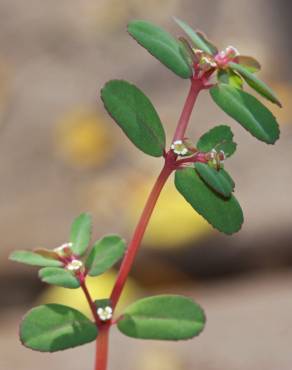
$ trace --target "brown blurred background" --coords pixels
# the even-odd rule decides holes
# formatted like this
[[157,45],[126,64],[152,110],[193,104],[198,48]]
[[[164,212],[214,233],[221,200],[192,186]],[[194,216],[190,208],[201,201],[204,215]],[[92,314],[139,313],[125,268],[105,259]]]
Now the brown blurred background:
[[[170,137],[180,113],[188,88],[187,81],[179,79],[134,42],[126,33],[126,24],[132,18],[144,18],[160,25],[177,35],[182,34],[170,17],[175,15],[202,30],[222,48],[230,44],[236,46],[242,54],[251,54],[261,61],[263,70],[260,74],[277,92],[284,105],[282,111],[269,105],[280,122],[282,134],[277,146],[269,146],[255,140],[217,108],[206,93],[201,95],[193,115],[189,136],[194,140],[215,124],[226,123],[231,125],[239,146],[236,154],[226,165],[236,181],[236,193],[245,212],[245,223],[241,232],[229,238],[212,230],[181,198],[170,183],[163,193],[134,268],[124,301],[130,301],[139,296],[164,292],[173,292],[191,295],[204,306],[208,319],[206,330],[199,338],[183,343],[142,342],[124,337],[114,329],[112,333],[110,369],[169,370],[292,370],[292,312],[292,253],[291,142],[292,134],[291,15],[292,6],[289,0],[163,0],[159,1],[117,0],[76,0],[26,1],[0,0],[0,233],[1,237],[0,268],[0,370],[92,369],[94,344],[52,355],[39,354],[23,348],[17,338],[17,326],[24,312],[37,303],[50,301],[71,304],[86,312],[80,293],[48,288],[39,282],[36,269],[8,262],[8,255],[12,250],[40,246],[53,248],[67,241],[71,220],[82,211],[91,212],[94,220],[94,239],[108,232],[121,233],[128,241],[152,183],[161,165],[161,160],[148,157],[134,148],[105,113],[97,94],[107,79],[122,78],[134,82],[152,99],[163,121]],[[104,297],[110,290],[115,272],[91,282],[92,293]]]

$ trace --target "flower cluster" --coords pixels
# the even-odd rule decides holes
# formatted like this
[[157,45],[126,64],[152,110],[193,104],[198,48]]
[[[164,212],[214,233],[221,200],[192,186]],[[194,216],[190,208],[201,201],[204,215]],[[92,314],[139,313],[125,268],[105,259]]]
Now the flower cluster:
[[228,46],[228,47],[214,55],[209,54],[199,49],[193,49],[194,57],[195,55],[194,61],[195,69],[199,70],[203,72],[207,72],[214,69],[225,69],[228,67],[228,63],[233,61],[236,62],[236,58],[240,55],[236,48],[232,46]]

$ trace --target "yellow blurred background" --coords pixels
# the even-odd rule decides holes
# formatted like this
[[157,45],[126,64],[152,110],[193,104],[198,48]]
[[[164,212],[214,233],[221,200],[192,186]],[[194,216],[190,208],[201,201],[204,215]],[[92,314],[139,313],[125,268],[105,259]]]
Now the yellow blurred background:
[[[144,342],[124,337],[114,329],[111,336],[110,370],[191,370],[291,370],[292,282],[292,205],[291,188],[292,90],[290,24],[292,3],[287,0],[163,0],[159,1],[117,0],[82,0],[36,1],[0,0],[0,233],[1,237],[0,262],[0,370],[92,369],[94,344],[52,355],[35,353],[22,347],[17,338],[17,326],[25,311],[39,302],[55,302],[70,304],[86,312],[80,292],[48,288],[39,282],[36,269],[8,262],[8,256],[11,250],[38,247],[54,248],[67,241],[71,220],[85,210],[93,215],[94,225],[93,240],[109,232],[119,233],[129,240],[149,191],[162,164],[162,160],[148,157],[134,147],[104,111],[98,93],[106,81],[113,78],[126,79],[138,85],[150,98],[158,111],[170,138],[180,113],[188,88],[188,82],[174,75],[153,58],[127,35],[126,23],[133,18],[147,19],[165,28],[177,36],[182,34],[172,20],[173,14],[205,32],[221,49],[232,44],[243,54],[254,55],[262,64],[261,76],[277,92],[285,107],[281,110],[268,105],[280,122],[282,134],[276,146],[268,146],[255,140],[214,105],[206,92],[200,95],[188,134],[194,140],[214,125],[225,123],[232,127],[238,147],[237,154],[225,164],[236,182],[236,194],[244,210],[245,220],[243,230],[231,237],[220,235],[189,207],[175,190],[171,181],[164,189],[143,243],[124,296],[124,305],[138,297],[162,292],[187,294],[197,300],[205,309],[208,320],[206,329],[199,338],[181,343]],[[91,293],[103,299],[112,287],[116,271],[112,271],[104,276],[90,281]]]

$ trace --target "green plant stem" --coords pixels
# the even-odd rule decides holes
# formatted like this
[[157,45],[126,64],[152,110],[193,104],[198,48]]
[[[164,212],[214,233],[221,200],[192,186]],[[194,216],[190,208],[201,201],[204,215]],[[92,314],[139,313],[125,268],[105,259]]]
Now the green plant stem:
[[[170,150],[165,156],[165,164],[159,175],[149,196],[135,230],[133,236],[121,265],[114,287],[111,294],[111,300],[113,309],[115,308],[119,299],[129,274],[150,219],[161,191],[170,175],[176,168],[176,155]],[[174,135],[173,141],[183,139],[188,125],[191,114],[199,92],[205,88],[203,81],[194,77],[191,81],[191,86]],[[108,340],[110,325],[103,326],[98,325],[100,330],[96,342],[96,361],[95,370],[106,370],[107,366],[107,362]]]

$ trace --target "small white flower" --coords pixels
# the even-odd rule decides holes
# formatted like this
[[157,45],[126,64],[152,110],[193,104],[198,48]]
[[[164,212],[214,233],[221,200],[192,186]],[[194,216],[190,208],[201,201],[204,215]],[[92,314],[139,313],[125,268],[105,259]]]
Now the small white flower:
[[59,253],[63,254],[61,253],[63,253],[65,249],[69,248],[69,249],[71,248],[73,244],[71,243],[65,243],[60,246],[56,248],[54,248],[54,252]]
[[67,269],[71,271],[79,270],[83,265],[82,261],[81,261],[77,259],[73,259],[73,260],[69,262],[66,266],[66,270]]
[[188,153],[188,149],[187,148],[183,142],[182,140],[176,140],[171,144],[171,148],[175,154],[182,156],[186,155]]
[[111,319],[112,318],[112,314],[113,312],[111,307],[109,306],[107,306],[103,308],[102,307],[98,308],[97,311],[98,317],[99,317],[101,321],[106,321]]

